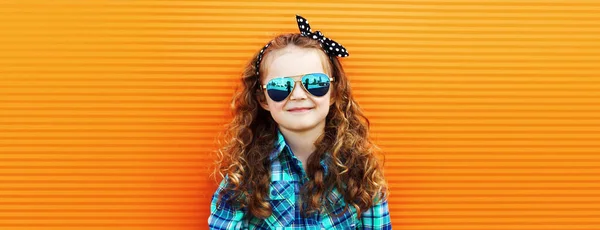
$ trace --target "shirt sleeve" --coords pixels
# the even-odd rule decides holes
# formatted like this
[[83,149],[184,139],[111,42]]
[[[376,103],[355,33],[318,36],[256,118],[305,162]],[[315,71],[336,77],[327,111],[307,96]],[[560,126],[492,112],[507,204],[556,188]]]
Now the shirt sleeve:
[[391,221],[390,216],[387,199],[376,204],[371,208],[367,210],[362,214],[360,218],[359,229],[370,230],[385,230],[392,229]]
[[[208,221],[209,229],[214,230],[225,230],[242,229],[243,219],[244,215],[244,211],[231,206],[226,202],[222,202],[218,200],[219,194],[227,184],[227,176],[221,182],[218,188],[214,194],[212,198],[211,205],[211,212]],[[223,200],[227,199],[231,194],[224,194]]]

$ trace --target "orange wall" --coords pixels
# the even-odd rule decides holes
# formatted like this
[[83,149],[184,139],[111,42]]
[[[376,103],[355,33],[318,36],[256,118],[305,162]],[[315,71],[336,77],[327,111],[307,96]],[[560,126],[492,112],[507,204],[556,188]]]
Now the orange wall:
[[0,2],[0,230],[186,229],[206,229],[210,198],[217,184],[208,177],[214,138],[229,118],[228,104],[244,63],[276,33],[297,32],[294,14],[306,16],[313,27],[346,46],[352,55],[343,61],[359,103],[371,119],[374,138],[386,153],[386,175],[391,187],[390,209],[395,229],[417,230],[548,229],[600,229],[600,1],[483,1],[469,0],[445,1],[305,1],[301,3],[205,1],[79,1],[73,0],[43,1],[12,0]]

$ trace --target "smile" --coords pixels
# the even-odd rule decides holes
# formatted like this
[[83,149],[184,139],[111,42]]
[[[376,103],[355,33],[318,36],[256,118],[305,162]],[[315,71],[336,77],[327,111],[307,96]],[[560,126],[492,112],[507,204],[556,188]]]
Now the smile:
[[297,108],[289,110],[288,111],[288,112],[293,113],[304,113],[309,111],[313,109],[311,108]]

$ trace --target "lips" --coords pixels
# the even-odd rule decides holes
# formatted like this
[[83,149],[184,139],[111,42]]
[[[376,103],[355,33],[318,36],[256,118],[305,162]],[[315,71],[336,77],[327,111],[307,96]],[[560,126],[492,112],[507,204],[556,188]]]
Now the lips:
[[297,112],[304,111],[312,109],[311,107],[297,107],[290,109],[287,111],[292,112]]

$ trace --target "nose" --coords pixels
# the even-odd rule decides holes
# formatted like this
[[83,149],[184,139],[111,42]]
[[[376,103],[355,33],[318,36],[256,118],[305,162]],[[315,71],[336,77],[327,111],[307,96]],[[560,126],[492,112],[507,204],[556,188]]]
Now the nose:
[[307,95],[305,91],[302,87],[300,82],[296,82],[294,88],[291,93],[290,98],[290,100],[299,100],[306,99],[307,97]]

